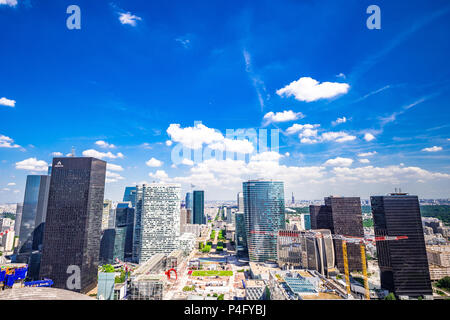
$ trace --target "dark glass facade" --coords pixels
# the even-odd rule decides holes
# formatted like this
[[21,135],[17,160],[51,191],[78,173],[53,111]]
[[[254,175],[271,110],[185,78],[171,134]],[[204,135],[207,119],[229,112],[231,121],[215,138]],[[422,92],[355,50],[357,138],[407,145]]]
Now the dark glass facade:
[[196,224],[204,224],[206,223],[206,219],[204,213],[204,191],[194,191],[193,194],[193,223]]
[[[325,205],[319,206],[310,206],[311,229],[328,229],[333,234],[354,237],[364,237],[361,206],[361,202],[359,197],[325,197]],[[359,243],[347,243],[347,253],[349,272],[362,270],[361,256]],[[335,254],[337,267],[342,273],[344,270],[342,244],[342,240],[334,240]]]
[[117,227],[112,229],[108,229],[104,230],[101,238],[100,249],[100,259],[99,257],[100,264],[113,264],[117,263],[117,259],[124,261],[125,246],[126,240],[126,236],[127,226],[123,227]]
[[[331,208],[332,224],[332,228],[325,228],[331,230],[333,234],[355,237],[364,237],[363,223],[362,218],[361,202],[359,197],[325,197],[325,205]],[[362,271],[362,269],[360,245],[356,243],[347,243],[347,251],[349,271]],[[334,240],[337,267],[341,272],[344,271],[342,244],[342,240]]]
[[395,194],[388,196],[371,196],[371,203],[372,211],[374,223],[375,236],[407,236],[408,239],[393,241],[380,241],[376,242],[379,267],[380,267],[381,286],[398,296],[418,297],[428,295],[432,295],[432,291],[421,217],[418,197],[404,194]]
[[29,255],[33,250],[39,250],[42,244],[43,231],[46,215],[50,181],[50,176],[44,175],[28,175],[27,177],[21,221],[19,243],[19,254]]
[[95,287],[97,281],[102,215],[106,169],[106,162],[93,158],[70,157],[70,158],[53,158],[46,224],[44,233],[43,248],[40,271],[40,277],[52,279],[56,288],[71,289],[67,287],[67,279],[71,275],[67,273],[68,267],[74,265],[79,267],[81,272],[81,288],[74,291],[86,292]]
[[284,182],[265,180],[251,180],[243,183],[244,205],[244,210],[247,239],[247,243],[250,261],[255,262],[264,262],[268,261],[273,262],[277,262],[277,237],[278,231],[285,228]]
[[235,227],[236,249],[239,256],[244,256],[248,254],[247,242],[247,238],[245,224],[244,212],[236,212],[235,215],[236,226]]
[[132,259],[133,245],[134,223],[134,219],[135,209],[128,206],[128,203],[118,203],[116,210],[116,219],[115,226],[120,228],[125,227],[126,229],[126,235],[124,251],[124,259]]
[[132,207],[135,208],[136,204],[136,187],[126,187],[125,190],[123,200],[123,202],[131,202]]

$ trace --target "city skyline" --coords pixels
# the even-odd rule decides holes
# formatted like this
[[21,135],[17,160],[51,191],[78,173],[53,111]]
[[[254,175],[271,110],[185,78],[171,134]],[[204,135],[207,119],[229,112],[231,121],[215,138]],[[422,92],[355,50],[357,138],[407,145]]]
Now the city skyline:
[[[384,195],[398,188],[422,198],[447,198],[450,184],[449,150],[450,142],[449,119],[445,109],[449,102],[448,39],[450,8],[446,1],[395,3],[378,0],[382,17],[381,30],[369,30],[366,25],[368,1],[351,1],[342,6],[327,0],[319,6],[311,2],[283,1],[279,3],[242,1],[240,5],[199,2],[163,4],[132,1],[77,1],[81,11],[81,30],[69,30],[66,26],[66,3],[11,2],[0,3],[0,33],[9,47],[0,53],[2,74],[9,75],[0,79],[0,203],[23,202],[27,174],[45,174],[53,158],[70,154],[73,146],[77,156],[92,156],[108,162],[105,199],[121,201],[125,187],[148,182],[181,183],[183,195],[192,188],[205,190],[205,201],[235,199],[244,180],[263,178],[285,181],[285,195],[293,193],[297,199],[314,200],[329,195],[355,196],[367,199],[373,195]],[[267,129],[268,134],[279,128],[279,150],[262,152],[249,142],[227,139],[227,129],[241,130]],[[178,145],[204,151],[206,147],[215,150],[225,149],[247,153],[245,161],[232,159],[195,161],[194,154],[176,165],[171,151]],[[33,52],[32,59],[24,59],[24,52]],[[17,26],[15,32],[8,32],[12,26]]]

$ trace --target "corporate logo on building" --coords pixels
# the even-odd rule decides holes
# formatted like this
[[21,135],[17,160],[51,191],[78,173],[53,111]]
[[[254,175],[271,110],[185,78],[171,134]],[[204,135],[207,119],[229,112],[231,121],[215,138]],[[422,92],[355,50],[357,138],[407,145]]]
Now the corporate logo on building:
[[58,168],[62,168],[63,167],[63,163],[62,165],[61,161],[58,161],[56,165],[53,167]]

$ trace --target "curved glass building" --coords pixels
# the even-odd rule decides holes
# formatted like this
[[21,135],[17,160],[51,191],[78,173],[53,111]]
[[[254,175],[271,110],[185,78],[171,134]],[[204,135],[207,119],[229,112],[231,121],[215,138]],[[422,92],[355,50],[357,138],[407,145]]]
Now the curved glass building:
[[284,183],[280,181],[264,180],[250,180],[243,183],[244,206],[245,224],[247,236],[247,242],[250,262],[277,262],[277,235],[279,230],[285,229]]

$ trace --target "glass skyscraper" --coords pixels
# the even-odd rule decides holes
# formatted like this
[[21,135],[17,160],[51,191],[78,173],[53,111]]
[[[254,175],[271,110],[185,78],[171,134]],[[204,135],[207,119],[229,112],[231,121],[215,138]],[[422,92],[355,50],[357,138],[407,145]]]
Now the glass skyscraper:
[[285,228],[284,183],[279,181],[263,180],[251,180],[243,183],[244,205],[244,209],[247,238],[247,243],[250,261],[255,262],[277,262],[277,237],[278,231]]
[[19,254],[29,254],[34,250],[38,250],[42,243],[42,239],[43,231],[46,215],[48,200],[48,196],[50,181],[50,176],[44,175],[28,175],[27,177],[22,214],[20,230],[19,247]]
[[193,223],[196,224],[206,224],[206,219],[204,213],[204,191],[194,191],[193,194]]
[[124,203],[119,203],[116,208],[115,225],[116,228],[126,227],[126,236],[124,252],[124,258],[127,259],[132,257],[133,242],[134,224],[134,217],[135,209],[130,207],[128,202]]
[[[85,293],[94,288],[97,282],[102,215],[106,170],[106,162],[90,157],[70,157],[53,159],[46,223],[43,242],[43,249],[40,270],[40,277],[52,279],[56,288],[69,289]],[[76,288],[67,287],[67,282],[72,266],[79,266],[81,274],[81,288]]]
[[187,210],[190,210],[190,220],[187,222],[191,224],[195,223],[194,222],[193,209],[193,195],[191,192],[187,192],[186,194],[185,201],[185,205]]
[[139,226],[139,235],[136,235],[139,239],[137,243],[138,247],[136,260],[140,263],[147,261],[154,255],[158,253],[170,254],[174,250],[179,249],[180,225],[181,189],[181,184],[165,184],[151,183],[153,184],[137,186],[136,219],[140,219]]
[[392,292],[399,297],[403,296],[416,298],[420,296],[432,296],[433,292],[432,290],[421,216],[418,197],[410,195],[397,193],[386,196],[373,196],[370,198],[374,223],[375,236],[406,236],[409,238],[395,241],[378,241],[376,244],[381,283],[381,287]]
[[132,207],[134,208],[136,205],[136,187],[126,187],[125,190],[123,200],[123,202],[131,202]]
[[235,230],[236,246],[237,254],[240,256],[245,255],[248,253],[247,244],[247,238],[245,224],[244,212],[236,212],[235,215],[235,223],[236,221]]

